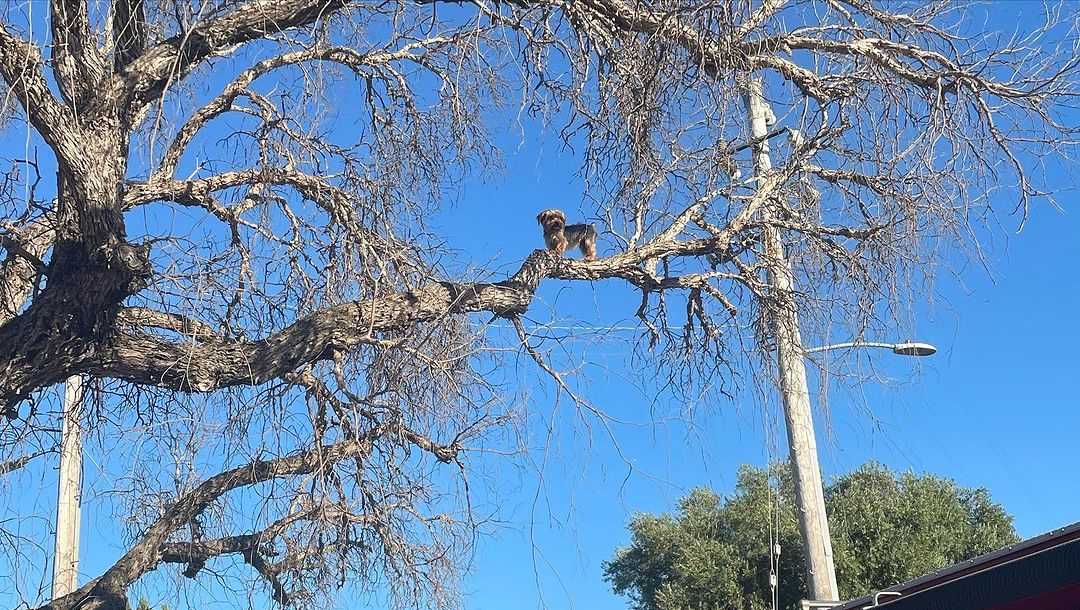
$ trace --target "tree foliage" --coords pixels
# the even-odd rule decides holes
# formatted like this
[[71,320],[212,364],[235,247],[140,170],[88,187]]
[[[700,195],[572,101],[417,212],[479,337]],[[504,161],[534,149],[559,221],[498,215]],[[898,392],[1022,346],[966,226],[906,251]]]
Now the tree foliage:
[[[971,245],[978,226],[1003,199],[1023,212],[1045,193],[1036,168],[1069,155],[1076,130],[1061,114],[1073,105],[1079,59],[1071,4],[1046,6],[1044,23],[1004,36],[971,31],[968,3],[849,0],[507,0],[53,0],[4,3],[0,11],[0,80],[28,154],[4,160],[0,199],[0,473],[27,472],[56,452],[60,425],[50,388],[78,374],[94,397],[82,414],[90,458],[122,473],[98,496],[126,530],[122,554],[71,594],[47,603],[54,609],[126,609],[128,590],[144,576],[166,570],[192,578],[240,578],[286,604],[316,606],[343,586],[358,594],[385,592],[397,604],[448,606],[479,521],[468,493],[476,456],[517,450],[506,426],[539,408],[498,382],[507,352],[523,354],[587,415],[602,417],[563,372],[587,356],[573,350],[557,359],[541,344],[547,320],[531,307],[541,286],[614,284],[629,298],[601,305],[606,313],[639,321],[636,368],[676,397],[729,392],[736,375],[755,370],[774,345],[776,311],[797,308],[813,329],[857,337],[899,328],[941,249]],[[511,121],[546,135],[575,156],[582,187],[580,208],[603,236],[597,261],[561,260],[540,249],[522,257],[512,275],[460,257],[452,235],[436,234],[427,220],[453,201],[464,181],[500,168],[499,130]],[[46,563],[17,525],[41,518],[35,506],[0,522],[7,579],[24,584]],[[742,96],[754,79],[762,81],[776,117],[768,139],[749,140]],[[794,287],[770,284],[764,235],[781,235],[789,250]],[[774,167],[753,177],[751,151],[774,153]],[[45,592],[19,590],[20,603],[46,604]]]
[[[706,488],[697,488],[680,501],[676,514],[639,515],[630,522],[631,542],[604,565],[605,576],[616,593],[627,595],[637,610],[738,610],[771,608],[770,572],[776,571],[778,608],[798,608],[798,600],[806,598],[803,565],[803,549],[794,506],[794,493],[788,469],[775,466],[772,471],[745,466],[739,471],[736,489],[730,497],[722,498]],[[1012,519],[1001,506],[991,501],[987,490],[965,488],[948,479],[932,475],[898,474],[871,462],[839,478],[826,488],[826,504],[830,521],[839,590],[842,600],[858,597],[1016,542]],[[771,544],[780,544],[779,562],[772,564]]]

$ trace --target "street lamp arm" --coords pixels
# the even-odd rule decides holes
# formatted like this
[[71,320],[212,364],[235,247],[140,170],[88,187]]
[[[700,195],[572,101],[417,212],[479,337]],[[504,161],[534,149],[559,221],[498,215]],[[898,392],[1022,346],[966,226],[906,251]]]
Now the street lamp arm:
[[891,343],[864,341],[850,341],[804,349],[804,353],[808,354],[839,349],[856,348],[876,348],[893,349],[896,344]]
[[851,341],[804,349],[804,354],[816,353],[838,349],[859,348],[878,348],[889,349],[898,355],[913,356],[928,356],[936,353],[937,348],[929,343],[915,342],[890,343],[870,341]]

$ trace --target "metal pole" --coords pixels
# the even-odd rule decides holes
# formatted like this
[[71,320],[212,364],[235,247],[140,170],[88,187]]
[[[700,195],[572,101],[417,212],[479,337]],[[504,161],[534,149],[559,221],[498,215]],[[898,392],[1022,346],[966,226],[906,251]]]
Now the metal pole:
[[52,597],[56,599],[76,590],[78,573],[82,466],[81,417],[83,397],[82,378],[77,375],[66,379],[64,400],[59,475]]
[[[824,502],[823,491],[797,313],[792,296],[793,276],[787,260],[779,231],[767,225],[764,230],[764,247],[770,284],[778,300],[777,311],[772,321],[777,347],[777,358],[790,452],[790,460],[794,470],[796,499],[800,530],[806,553],[805,570],[809,593],[814,600],[825,601],[839,600],[838,595],[830,534]],[[762,95],[761,81],[749,77],[746,97],[752,140],[761,142],[754,147],[754,177],[760,181],[771,168],[767,135],[767,118],[771,113]],[[772,216],[770,206],[766,204],[764,216]]]

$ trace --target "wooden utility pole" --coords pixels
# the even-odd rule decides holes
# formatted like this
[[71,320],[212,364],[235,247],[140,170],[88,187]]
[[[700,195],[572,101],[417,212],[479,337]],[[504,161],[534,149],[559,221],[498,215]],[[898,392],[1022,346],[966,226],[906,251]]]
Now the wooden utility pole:
[[[796,307],[792,296],[793,276],[779,231],[766,225],[763,237],[770,286],[777,300],[776,311],[771,321],[777,347],[777,359],[791,461],[793,467],[797,509],[801,535],[806,551],[805,572],[810,595],[817,601],[835,601],[838,596],[830,533],[824,502],[823,490],[805,368],[803,349]],[[772,168],[767,137],[769,118],[772,114],[762,94],[761,80],[748,78],[746,99],[752,141],[759,141],[753,150],[754,176],[759,182]],[[773,204],[764,205],[766,218],[771,216]]]
[[81,420],[83,397],[82,377],[76,376],[67,379],[65,384],[59,474],[52,597],[56,599],[76,590],[78,573],[82,471],[82,440]]

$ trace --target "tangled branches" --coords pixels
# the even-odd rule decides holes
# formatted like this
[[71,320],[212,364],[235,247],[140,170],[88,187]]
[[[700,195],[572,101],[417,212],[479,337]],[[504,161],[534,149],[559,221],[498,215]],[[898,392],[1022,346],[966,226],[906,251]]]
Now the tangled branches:
[[[280,603],[315,604],[318,594],[348,583],[390,587],[404,604],[451,604],[457,562],[477,524],[467,494],[470,441],[481,442],[514,414],[487,371],[498,369],[500,344],[484,330],[507,323],[542,372],[566,382],[532,344],[521,319],[544,282],[607,281],[630,287],[641,300],[607,305],[640,319],[643,349],[675,389],[700,392],[773,343],[766,319],[790,303],[819,327],[847,326],[853,334],[894,326],[940,241],[965,245],[998,195],[1009,195],[1025,218],[1033,199],[1046,196],[1030,169],[1038,159],[1072,147],[1076,132],[1057,115],[1076,95],[1075,17],[1049,9],[1045,27],[1015,39],[960,36],[963,11],[946,2],[878,5],[860,0],[675,1],[551,0],[496,2],[315,0],[115,1],[108,16],[93,0],[52,0],[49,53],[28,34],[34,20],[12,9],[0,27],[0,74],[58,171],[55,184],[42,189],[37,163],[18,159],[2,184],[0,291],[0,395],[7,418],[0,434],[3,470],[17,472],[56,443],[45,390],[73,374],[95,379],[99,408],[88,410],[86,427],[104,438],[140,437],[170,462],[132,460],[130,547],[108,570],[50,608],[123,608],[131,584],[164,564],[178,564],[193,579],[219,557],[239,557]],[[464,265],[426,221],[466,179],[498,167],[499,151],[489,129],[510,100],[518,100],[532,121],[556,126],[565,146],[579,153],[586,202],[598,220],[607,255],[591,261],[560,260],[536,250],[511,277],[457,277]],[[749,78],[763,79],[775,115],[765,138],[748,137],[742,98]],[[771,259],[763,235],[781,234],[793,265],[794,288],[782,294],[764,278]],[[775,167],[751,182],[749,149],[772,150]]]

